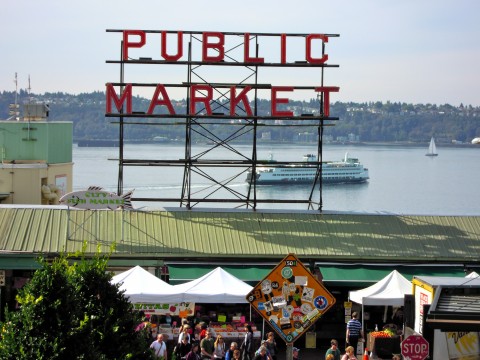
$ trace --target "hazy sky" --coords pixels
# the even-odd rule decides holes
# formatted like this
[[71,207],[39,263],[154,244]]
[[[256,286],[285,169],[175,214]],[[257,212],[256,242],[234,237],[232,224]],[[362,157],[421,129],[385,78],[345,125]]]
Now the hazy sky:
[[[339,86],[341,92],[332,96],[332,101],[383,101],[458,105],[462,103],[480,106],[480,0],[405,0],[401,1],[379,0],[313,0],[309,1],[261,0],[224,1],[176,0],[84,0],[75,2],[62,0],[2,0],[0,19],[1,38],[0,90],[14,91],[14,73],[18,72],[19,88],[27,88],[30,74],[32,91],[37,93],[62,91],[75,94],[105,89],[105,83],[118,81],[118,65],[106,64],[105,60],[118,60],[119,54],[120,34],[106,33],[106,29],[177,30],[288,33],[328,33],[341,35],[327,43],[330,64],[339,64],[339,69],[328,69],[325,77],[326,85]],[[300,76],[290,81],[291,85],[303,85]],[[147,65],[145,72],[159,72]]]

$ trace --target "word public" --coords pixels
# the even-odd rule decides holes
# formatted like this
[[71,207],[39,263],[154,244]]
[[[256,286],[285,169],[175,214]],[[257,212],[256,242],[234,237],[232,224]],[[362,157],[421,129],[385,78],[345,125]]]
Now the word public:
[[[226,34],[219,32],[201,32],[202,54],[202,62],[221,62],[225,61]],[[141,48],[147,45],[147,35],[146,31],[140,30],[123,30],[123,37],[122,56],[124,61],[129,60],[129,50],[135,48]],[[184,35],[182,31],[175,32],[177,45],[176,53],[168,53],[168,31],[161,31],[160,56],[166,61],[176,62],[182,59],[184,55],[184,50],[183,41]],[[328,54],[324,54],[320,57],[313,56],[312,50],[314,41],[319,44],[318,49],[322,49],[324,43],[328,42],[328,36],[324,34],[310,34],[305,36],[305,59],[307,63],[314,64],[324,64],[328,59]],[[250,41],[251,37],[250,33],[243,33],[244,52],[243,63],[260,64],[266,63],[263,57],[250,56]],[[280,64],[287,64],[287,34],[278,34],[280,41]]]

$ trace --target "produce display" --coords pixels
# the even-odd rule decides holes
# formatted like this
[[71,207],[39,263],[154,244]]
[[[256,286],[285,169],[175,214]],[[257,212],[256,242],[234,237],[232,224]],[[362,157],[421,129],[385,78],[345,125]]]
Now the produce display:
[[[210,327],[214,332],[216,334],[221,333],[223,337],[229,338],[242,337],[245,335],[244,325],[239,323],[214,323],[210,323]],[[253,333],[254,338],[261,337],[261,333],[256,327],[254,323],[250,323],[251,327],[252,327]]]
[[392,330],[387,328],[388,329],[386,329],[382,331],[377,331],[371,332],[368,334],[374,338],[388,338],[392,337],[396,335],[395,331]]

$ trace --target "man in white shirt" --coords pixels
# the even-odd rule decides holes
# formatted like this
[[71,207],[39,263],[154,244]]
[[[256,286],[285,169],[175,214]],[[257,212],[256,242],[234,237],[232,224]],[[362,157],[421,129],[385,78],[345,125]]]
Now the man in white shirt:
[[154,354],[156,358],[164,360],[167,360],[167,348],[166,344],[163,340],[163,334],[158,334],[157,336],[157,340],[153,341],[151,345],[150,344],[150,348],[154,350]]

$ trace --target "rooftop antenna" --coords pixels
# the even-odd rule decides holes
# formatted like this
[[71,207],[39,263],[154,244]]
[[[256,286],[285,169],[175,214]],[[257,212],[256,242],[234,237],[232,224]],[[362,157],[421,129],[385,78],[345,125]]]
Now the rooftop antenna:
[[9,115],[10,117],[6,120],[10,120],[14,119],[19,122],[19,113],[18,94],[18,81],[17,72],[15,72],[15,76],[14,80],[15,86],[15,99],[14,104],[9,104]]
[[15,72],[15,77],[14,81],[15,85],[15,107],[18,107],[18,79],[17,72]]
[[28,76],[28,90],[27,88],[29,97],[29,103],[33,103],[33,99],[31,95],[31,88],[30,73]]

